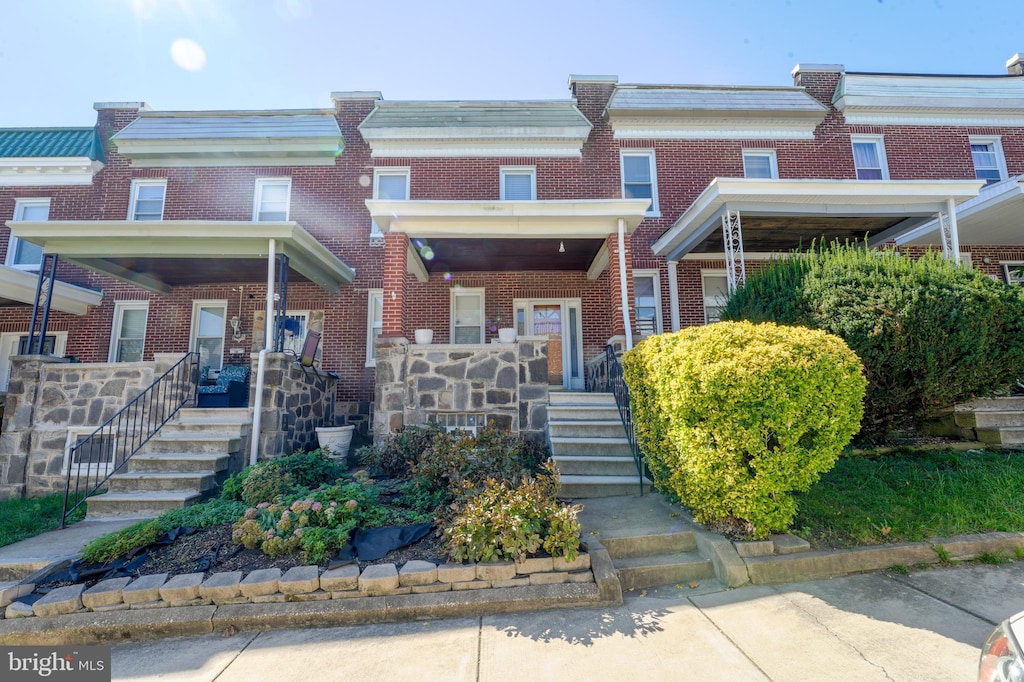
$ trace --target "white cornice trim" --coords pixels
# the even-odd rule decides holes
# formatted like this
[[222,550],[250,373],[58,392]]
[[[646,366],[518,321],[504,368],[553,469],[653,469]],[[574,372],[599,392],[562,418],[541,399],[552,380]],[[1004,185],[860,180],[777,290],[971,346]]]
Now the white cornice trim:
[[933,126],[1024,126],[1024,102],[1021,109],[999,112],[987,109],[884,107],[857,107],[847,106],[841,110],[848,125],[910,125]]
[[[100,305],[103,296],[102,292],[81,287],[56,280],[54,288],[54,295],[51,303],[53,308],[59,311],[81,316],[89,312],[90,307]],[[0,298],[12,300],[27,304],[34,303],[39,274],[0,264]]]
[[821,119],[783,120],[764,118],[757,119],[747,118],[703,118],[681,119],[618,118],[611,121],[614,139],[813,139],[815,128]]
[[134,140],[130,139],[116,140],[117,151],[129,158],[135,167],[184,167],[252,166],[333,165],[341,140],[341,136],[326,136],[318,138],[286,138],[199,140]]
[[362,130],[361,134],[371,148],[371,156],[375,158],[471,157],[532,156],[557,157],[580,157],[591,128],[580,126],[562,128],[498,129],[377,128]]
[[52,157],[42,158],[25,157],[0,159],[0,187],[41,186],[90,185],[96,173],[103,168],[104,164],[86,157]]

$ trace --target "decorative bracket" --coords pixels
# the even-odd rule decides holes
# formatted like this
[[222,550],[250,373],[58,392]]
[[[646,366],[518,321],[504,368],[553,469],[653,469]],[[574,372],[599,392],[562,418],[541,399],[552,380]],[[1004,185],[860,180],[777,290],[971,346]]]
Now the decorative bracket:
[[728,287],[728,292],[731,296],[745,280],[745,262],[744,257],[740,215],[739,211],[727,211],[722,216],[722,225]]

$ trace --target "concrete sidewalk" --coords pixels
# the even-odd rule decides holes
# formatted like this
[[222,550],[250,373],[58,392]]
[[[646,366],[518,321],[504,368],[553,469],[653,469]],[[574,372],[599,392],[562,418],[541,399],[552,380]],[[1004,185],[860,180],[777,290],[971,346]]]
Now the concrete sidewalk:
[[538,681],[649,680],[974,680],[980,647],[995,623],[1024,607],[1024,563],[997,567],[973,564],[894,577],[879,573],[781,586],[751,586],[725,591],[712,581],[695,589],[660,588],[631,594],[621,606],[350,627],[253,632],[124,644],[113,647],[113,680],[274,680],[304,682],[311,679],[503,681],[516,676]]
[[0,548],[0,582],[18,581],[36,571],[56,561],[76,557],[89,542],[104,534],[122,529],[137,522],[138,518],[117,518],[115,519],[84,520],[62,529],[53,530]]

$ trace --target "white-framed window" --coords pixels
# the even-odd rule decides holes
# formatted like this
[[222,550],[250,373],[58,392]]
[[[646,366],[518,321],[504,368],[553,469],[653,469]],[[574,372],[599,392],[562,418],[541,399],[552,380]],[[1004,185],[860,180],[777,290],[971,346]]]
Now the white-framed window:
[[654,150],[621,150],[620,155],[623,198],[648,198],[651,202],[647,211],[648,216],[655,216],[659,215],[655,154]]
[[253,211],[253,221],[261,222],[268,221],[288,221],[290,205],[291,178],[258,178],[255,183],[255,191]]
[[[283,351],[293,353],[297,356],[301,356],[302,349],[308,328],[309,314],[309,310],[299,311],[287,310],[284,316],[283,325]],[[277,319],[275,315],[275,325]],[[273,331],[277,331],[276,326]]]
[[1004,280],[1007,284],[1024,285],[1024,262],[1010,262],[1002,264]]
[[132,181],[128,220],[136,221],[157,221],[162,220],[165,201],[166,187],[166,179],[138,179]]
[[[115,430],[107,428],[93,436],[98,426],[68,426],[62,470],[65,475],[73,467],[78,474],[105,475],[123,460],[123,454],[118,450],[117,435]],[[85,445],[73,453],[74,446]]]
[[969,141],[972,159],[977,179],[985,180],[986,185],[992,184],[1008,178],[1008,173],[999,137],[992,137],[970,136]]
[[720,321],[722,311],[728,299],[728,284],[727,273],[723,270],[701,270],[702,290],[706,325]]
[[500,199],[504,201],[523,201],[536,199],[536,169],[532,167],[501,167],[500,172]]
[[[410,176],[411,172],[409,168],[399,168],[374,168],[373,199],[408,201],[410,197]],[[383,234],[374,221],[371,230],[371,238],[382,238]]]
[[369,289],[368,294],[367,338],[366,367],[373,367],[376,365],[375,353],[375,340],[382,334],[383,320],[383,289]]
[[857,180],[889,180],[889,175],[884,146],[883,136],[852,136],[851,140]]
[[779,178],[778,173],[776,151],[772,149],[745,149],[741,151],[745,178],[775,179]]
[[227,304],[226,300],[194,300],[193,305],[193,311],[190,338],[190,350],[200,352],[200,366],[209,366],[212,371],[219,371],[223,365],[224,338]]
[[[8,246],[5,264],[18,269],[38,271],[43,254],[42,247],[20,239],[11,235]],[[50,205],[50,199],[17,199],[15,203],[14,221],[47,221]]]
[[484,340],[484,288],[466,288],[461,287],[451,290],[451,344],[481,344]]
[[659,334],[663,331],[660,300],[660,276],[658,270],[633,270],[634,296],[634,308],[637,326],[640,338],[645,338],[652,335]]
[[137,362],[142,361],[144,348],[149,305],[147,301],[116,301],[115,305],[108,362]]

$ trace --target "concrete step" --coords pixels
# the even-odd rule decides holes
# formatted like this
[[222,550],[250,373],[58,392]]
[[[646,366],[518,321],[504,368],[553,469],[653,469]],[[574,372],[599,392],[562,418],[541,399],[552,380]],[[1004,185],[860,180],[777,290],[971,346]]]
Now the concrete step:
[[956,411],[986,410],[1003,411],[1024,411],[1024,396],[1007,396],[1009,397],[980,398],[956,406]]
[[621,421],[617,407],[614,404],[610,406],[606,405],[548,405],[549,421],[609,421],[616,420]]
[[608,420],[551,420],[549,414],[549,432],[552,437],[614,438],[625,438],[624,428],[620,419]]
[[226,470],[230,464],[230,456],[226,454],[191,454],[190,453],[140,453],[132,457],[127,463],[127,472],[133,473],[140,472],[221,472]]
[[176,421],[184,423],[225,423],[247,424],[252,425],[252,412],[250,408],[182,408],[178,413]]
[[677,531],[679,532],[618,537],[601,538],[601,541],[613,559],[621,559],[679,553],[684,552],[691,552],[696,550],[696,537],[694,531]]
[[87,518],[127,517],[138,516],[157,516],[168,510],[182,507],[200,502],[203,497],[202,493],[194,491],[166,491],[160,492],[145,491],[141,492],[110,492],[87,499]]
[[607,437],[603,438],[581,437],[560,437],[550,436],[552,455],[600,456],[604,455],[632,457],[632,452],[627,439],[623,436],[616,438]]
[[207,422],[170,422],[162,427],[160,434],[167,437],[185,437],[202,435],[220,438],[240,438],[248,435],[251,430],[251,424]]
[[107,489],[111,492],[175,491],[205,492],[216,487],[217,483],[215,471],[196,471],[194,472],[131,472],[116,474],[109,479]]
[[989,428],[976,428],[977,439],[983,443],[995,445],[1019,445],[1024,444],[1024,427],[993,427]]
[[980,410],[967,412],[958,411],[954,412],[954,421],[956,425],[963,428],[1018,427],[1024,427],[1024,411],[1011,411]]
[[614,394],[608,393],[578,392],[559,391],[555,392],[549,392],[549,405],[615,405]]
[[240,437],[220,437],[198,433],[194,434],[162,435],[154,437],[146,446],[147,451],[153,453],[171,453],[224,454],[236,452],[240,449],[242,440]]
[[713,563],[696,552],[678,552],[669,554],[613,559],[613,563],[623,589],[626,590],[676,584],[686,584],[692,581],[699,581],[715,577]]
[[637,472],[636,466],[632,457],[605,456],[584,456],[562,455],[553,458],[560,475],[608,476],[635,476]]
[[[563,475],[559,476],[561,485],[560,498],[575,499],[635,495],[640,494],[640,478],[635,474],[631,476],[597,476]],[[644,479],[644,492],[651,490],[651,481]]]

